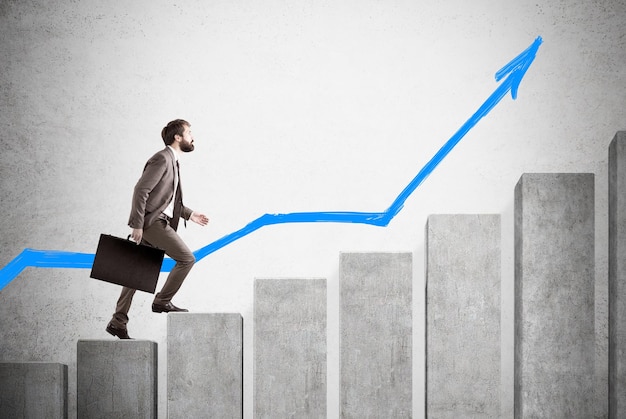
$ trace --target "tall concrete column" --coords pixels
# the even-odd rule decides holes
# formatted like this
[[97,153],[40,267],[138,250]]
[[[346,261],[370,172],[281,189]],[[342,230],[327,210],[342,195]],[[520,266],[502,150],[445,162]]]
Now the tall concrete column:
[[243,418],[243,319],[240,314],[196,313],[169,313],[167,320],[167,406],[169,419],[206,418]]
[[257,279],[255,283],[254,300],[254,418],[259,419],[296,418],[327,418],[327,296],[325,279]]
[[152,419],[157,418],[157,346],[156,342],[137,340],[79,340],[77,344],[77,417],[82,419],[97,418],[119,418]]
[[373,418],[408,418],[412,416],[412,253],[341,253],[340,258],[340,363],[340,413],[342,418],[358,419]]
[[430,215],[426,230],[426,320],[426,416],[430,418],[500,418],[501,357],[500,353],[501,249],[500,215]]
[[68,369],[67,365],[57,363],[27,362],[25,363],[0,363],[0,418],[57,419],[66,419],[68,415],[67,401],[68,387]]
[[609,326],[609,419],[615,419],[626,417],[626,131],[621,131],[616,134],[609,148]]
[[582,418],[593,418],[594,392],[594,180],[593,174],[523,174],[515,189],[515,387],[514,392],[516,417]]

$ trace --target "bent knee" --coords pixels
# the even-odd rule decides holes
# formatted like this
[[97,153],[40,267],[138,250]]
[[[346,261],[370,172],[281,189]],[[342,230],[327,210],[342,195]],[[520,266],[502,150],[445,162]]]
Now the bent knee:
[[194,257],[193,253],[189,253],[179,260],[178,263],[188,266],[192,266],[195,264],[196,260],[195,255]]

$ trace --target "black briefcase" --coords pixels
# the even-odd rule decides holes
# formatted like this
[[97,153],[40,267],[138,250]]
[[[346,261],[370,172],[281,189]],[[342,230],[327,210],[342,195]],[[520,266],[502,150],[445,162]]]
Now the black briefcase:
[[109,235],[101,234],[91,272],[90,277],[112,283],[151,293],[155,292],[156,287],[164,256],[163,250],[124,239]]

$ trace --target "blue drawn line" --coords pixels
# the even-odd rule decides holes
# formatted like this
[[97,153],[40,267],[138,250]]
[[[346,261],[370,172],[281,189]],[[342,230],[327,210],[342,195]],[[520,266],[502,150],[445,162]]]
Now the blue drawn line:
[[[498,104],[510,90],[512,98],[516,99],[519,86],[528,69],[534,60],[539,47],[543,41],[541,37],[537,37],[529,47],[506,65],[495,74],[496,82],[505,79],[481,106],[439,150],[397,197],[389,208],[382,212],[305,212],[281,214],[264,214],[241,229],[227,235],[194,252],[197,261],[264,226],[289,223],[308,223],[317,222],[365,224],[384,227],[400,212],[408,198],[471,129]],[[0,291],[27,267],[52,268],[91,268],[95,254],[54,251],[36,250],[26,248],[0,271]],[[161,272],[169,272],[173,267],[175,262],[167,257],[162,264]]]

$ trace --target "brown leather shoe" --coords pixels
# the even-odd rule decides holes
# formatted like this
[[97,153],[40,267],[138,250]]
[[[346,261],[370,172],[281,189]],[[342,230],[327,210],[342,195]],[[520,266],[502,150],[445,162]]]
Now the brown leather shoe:
[[120,339],[133,339],[129,337],[129,336],[126,328],[118,328],[109,323],[106,328],[106,332],[114,336],[116,336]]
[[169,302],[164,305],[162,305],[154,303],[152,305],[152,311],[156,313],[160,313],[165,312],[165,313],[174,312],[188,312],[188,310],[187,309],[179,308],[174,305],[170,302]]

